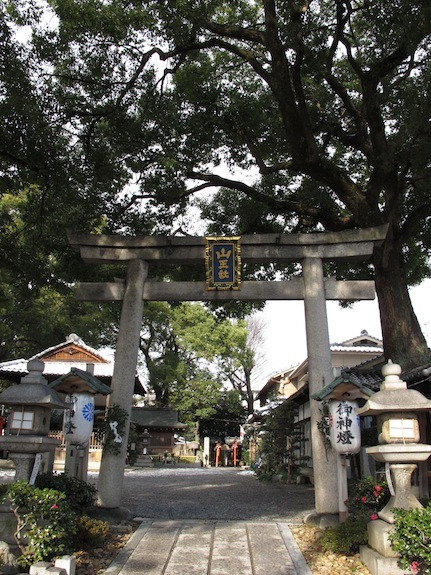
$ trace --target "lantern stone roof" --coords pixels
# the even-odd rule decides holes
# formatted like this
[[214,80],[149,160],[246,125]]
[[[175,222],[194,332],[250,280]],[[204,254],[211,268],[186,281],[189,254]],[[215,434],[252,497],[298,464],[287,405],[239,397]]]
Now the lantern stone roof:
[[423,394],[414,389],[408,389],[406,382],[399,377],[402,371],[400,366],[389,361],[382,369],[382,374],[384,378],[379,391],[375,393],[371,396],[363,407],[357,410],[357,415],[376,415],[388,412],[413,411],[431,411],[431,401],[426,398]]
[[134,407],[131,411],[131,422],[141,427],[148,428],[162,428],[182,430],[182,429],[186,428],[186,425],[178,421],[178,412],[172,409],[167,408],[145,407]]
[[28,374],[22,379],[20,384],[11,386],[0,393],[0,404],[5,405],[21,405],[45,407],[52,409],[66,409],[70,408],[70,404],[63,401],[62,397],[54,390],[49,387],[46,380],[42,375],[43,365],[41,361],[33,359],[28,362]]
[[98,393],[102,395],[108,395],[112,393],[112,389],[88,372],[75,367],[72,367],[68,373],[61,376],[49,384],[49,387],[54,389],[60,392],[69,393],[73,390],[73,393],[87,392],[94,393]]

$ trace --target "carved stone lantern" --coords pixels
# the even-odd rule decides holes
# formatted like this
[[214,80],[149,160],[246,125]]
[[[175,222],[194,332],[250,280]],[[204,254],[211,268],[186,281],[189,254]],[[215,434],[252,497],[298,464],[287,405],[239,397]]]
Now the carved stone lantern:
[[384,378],[379,391],[372,396],[363,407],[357,410],[358,415],[375,415],[377,419],[379,446],[368,447],[365,451],[377,461],[385,463],[390,472],[388,479],[391,489],[391,499],[382,511],[378,512],[379,520],[368,523],[368,540],[369,546],[361,548],[361,560],[366,563],[372,573],[379,573],[378,569],[388,568],[393,575],[404,573],[397,566],[396,554],[391,548],[388,537],[395,520],[393,510],[395,508],[409,509],[423,507],[411,490],[411,476],[418,462],[425,461],[431,454],[431,445],[420,443],[418,412],[431,410],[431,402],[417,390],[407,389],[407,384],[400,379],[401,367],[389,361],[381,370]]
[[145,429],[143,433],[142,432],[141,437],[143,448],[143,455],[147,455],[151,440],[151,435],[148,431],[148,429]]
[[139,455],[137,460],[136,465],[140,467],[153,467],[154,463],[152,458],[149,453],[151,442],[152,435],[148,431],[145,427],[144,431],[140,435],[140,441],[142,445],[142,454]]
[[47,460],[41,465],[44,471],[52,471],[53,467],[55,448],[61,444],[60,440],[48,436],[49,431],[51,410],[56,409],[67,409],[71,406],[62,399],[58,393],[47,386],[48,382],[42,375],[44,363],[36,358],[28,362],[28,374],[22,378],[20,384],[9,387],[0,394],[0,403],[10,408],[5,436],[0,436],[0,448],[9,452],[8,456],[14,463],[16,468],[15,481],[22,480],[29,481],[36,473],[41,461],[41,454],[47,454]]

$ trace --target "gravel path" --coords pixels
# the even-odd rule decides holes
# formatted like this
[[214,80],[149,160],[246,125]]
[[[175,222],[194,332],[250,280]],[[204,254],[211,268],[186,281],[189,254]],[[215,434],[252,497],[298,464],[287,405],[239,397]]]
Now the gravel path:
[[[264,521],[281,521],[291,523],[301,523],[304,516],[314,510],[314,488],[310,485],[288,485],[278,482],[266,483],[258,481],[252,472],[231,468],[202,468],[173,466],[169,465],[161,468],[136,468],[126,469],[123,487],[122,505],[131,510],[134,516],[162,519],[198,519]],[[97,474],[89,474],[89,481],[97,482]]]

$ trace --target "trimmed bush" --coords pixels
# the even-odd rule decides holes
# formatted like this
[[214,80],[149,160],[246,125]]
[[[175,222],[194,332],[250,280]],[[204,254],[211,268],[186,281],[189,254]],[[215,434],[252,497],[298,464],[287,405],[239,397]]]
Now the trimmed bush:
[[366,544],[368,540],[367,525],[370,519],[367,513],[358,513],[349,516],[345,522],[333,527],[326,529],[320,540],[322,547],[325,551],[331,551],[335,553],[352,554],[357,553],[360,545]]
[[23,566],[28,566],[38,561],[51,561],[56,557],[73,552],[72,544],[77,530],[77,516],[68,503],[64,493],[48,488],[42,489],[29,485],[24,481],[19,481],[9,486],[7,493],[7,497],[10,502],[11,508],[17,519],[17,529],[15,537],[22,553],[17,562]]
[[393,532],[389,536],[393,549],[401,555],[399,562],[402,569],[410,569],[421,575],[431,575],[431,504],[422,509],[408,509],[410,510],[398,509],[394,509],[395,520]]
[[54,489],[62,492],[66,494],[68,503],[76,512],[81,514],[86,510],[94,505],[97,491],[94,486],[80,479],[68,475],[64,473],[59,474],[47,473],[42,473],[37,476],[35,485],[40,488],[45,488]]
[[77,532],[75,538],[75,547],[78,549],[87,549],[99,547],[103,544],[105,539],[109,532],[109,523],[105,521],[97,520],[84,515],[78,518],[77,523]]

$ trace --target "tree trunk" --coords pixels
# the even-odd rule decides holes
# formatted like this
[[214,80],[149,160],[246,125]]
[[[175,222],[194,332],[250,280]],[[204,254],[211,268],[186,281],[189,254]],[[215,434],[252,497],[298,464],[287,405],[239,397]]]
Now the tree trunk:
[[248,415],[252,415],[254,412],[254,394],[251,385],[251,370],[245,370],[247,369],[244,370],[245,376],[246,397],[247,405],[247,411]]
[[385,358],[400,364],[403,370],[414,368],[430,361],[431,354],[413,308],[408,290],[402,251],[402,243],[395,231],[390,227],[385,243],[375,250],[374,257],[376,293],[378,298],[385,354]]

